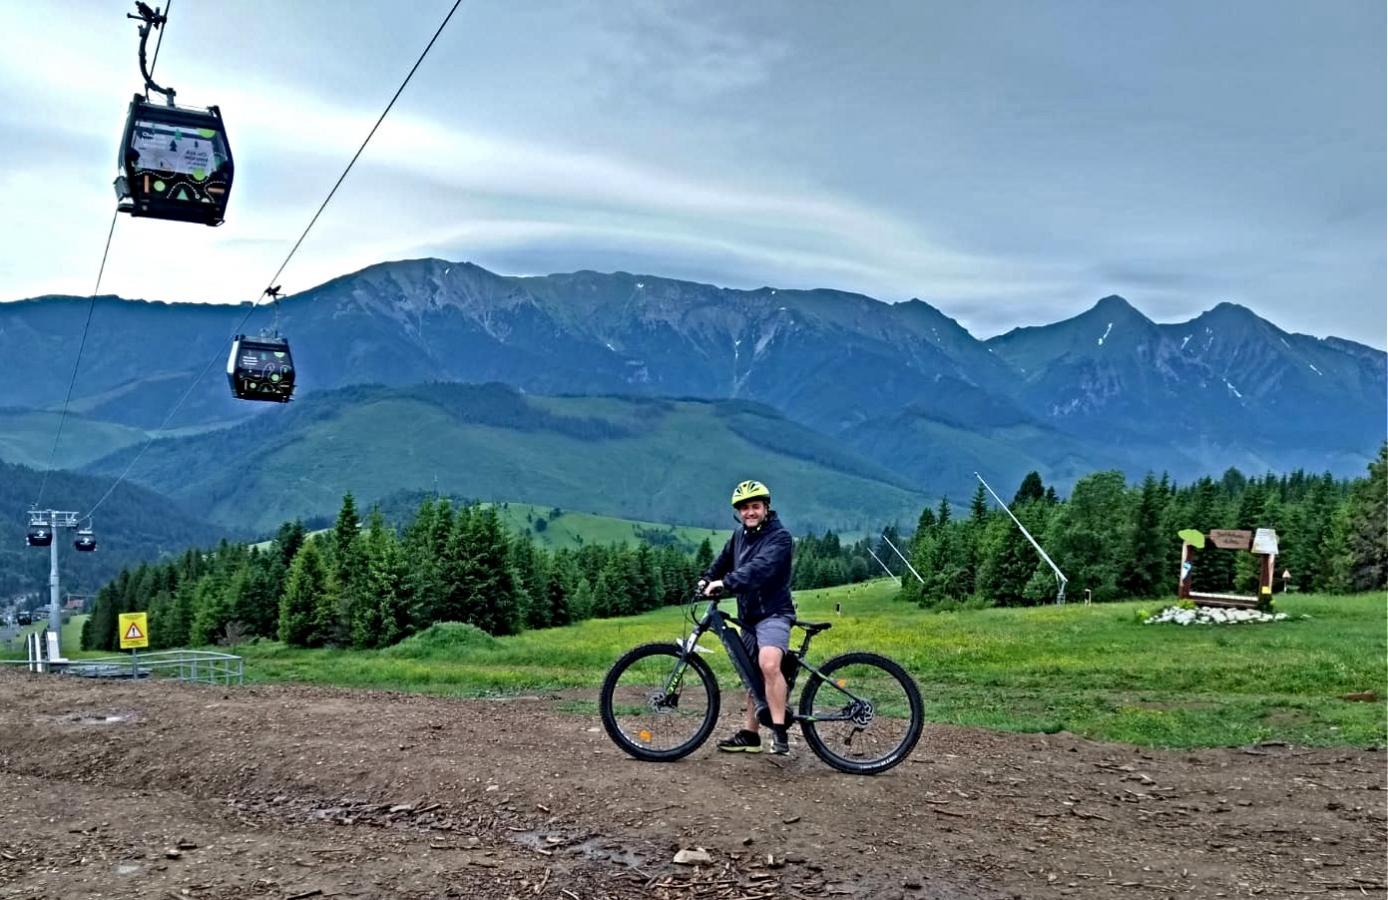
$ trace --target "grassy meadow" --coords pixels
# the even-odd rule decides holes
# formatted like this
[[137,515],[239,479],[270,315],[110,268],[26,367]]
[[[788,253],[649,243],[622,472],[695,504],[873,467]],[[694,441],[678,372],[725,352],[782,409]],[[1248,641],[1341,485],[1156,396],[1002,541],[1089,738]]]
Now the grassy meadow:
[[[60,646],[64,656],[70,658],[105,655],[107,654],[85,653],[80,650],[82,627],[89,616],[85,615],[69,616],[62,624],[60,634]],[[0,645],[0,659],[9,658],[24,658],[26,634],[48,628],[47,607],[38,610],[42,618],[28,625],[18,627],[9,641]]]
[[[1278,607],[1293,618],[1268,625],[1208,626],[1140,625],[1137,611],[1159,609],[1162,603],[1128,603],[930,613],[893,600],[894,584],[884,581],[797,594],[802,618],[834,621],[834,629],[816,638],[811,663],[848,649],[871,649],[901,661],[922,686],[929,721],[1028,732],[1067,731],[1087,737],[1163,747],[1231,746],[1272,739],[1317,746],[1385,745],[1385,703],[1345,701],[1341,695],[1371,690],[1384,698],[1388,671],[1383,595],[1279,597]],[[444,626],[381,651],[301,650],[266,641],[241,647],[250,681],[299,681],[466,696],[487,696],[564,691],[574,712],[595,714],[594,694],[607,668],[624,650],[643,642],[674,639],[689,632],[686,609],[667,608],[640,616],[596,621],[500,638]],[[715,640],[704,638],[728,702],[740,702],[735,676]]]

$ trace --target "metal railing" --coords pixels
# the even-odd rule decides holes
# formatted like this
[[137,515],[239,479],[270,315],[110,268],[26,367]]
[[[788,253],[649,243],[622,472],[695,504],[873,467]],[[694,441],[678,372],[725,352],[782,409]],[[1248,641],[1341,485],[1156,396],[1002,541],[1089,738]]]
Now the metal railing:
[[159,677],[172,678],[182,682],[215,685],[244,684],[244,657],[215,651],[176,649],[167,651],[139,652],[125,655],[63,660],[36,658],[31,652],[29,660],[0,660],[0,664],[25,665],[31,672],[47,672],[93,678],[136,678]]

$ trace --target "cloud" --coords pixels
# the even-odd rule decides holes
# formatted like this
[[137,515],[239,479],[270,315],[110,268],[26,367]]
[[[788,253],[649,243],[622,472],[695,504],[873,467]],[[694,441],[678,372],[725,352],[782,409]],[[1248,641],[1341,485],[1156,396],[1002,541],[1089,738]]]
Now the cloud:
[[[1288,327],[1383,343],[1384,213],[1383,67],[1379,11],[1350,14],[1344,6],[1315,15],[1272,2],[1250,27],[1238,9],[1169,13],[1103,4],[1020,8],[1001,21],[968,7],[891,9],[873,17],[822,6],[811,17],[789,3],[750,7],[604,2],[538,8],[479,1],[465,6],[284,275],[296,290],[382,259],[437,254],[528,272],[622,267],[737,286],[837,287],[893,300],[921,296],[981,334],[1073,314],[1107,293],[1122,293],[1151,314],[1188,315],[1233,298]],[[167,299],[242,301],[260,293],[433,28],[422,16],[304,0],[271,23],[242,8],[180,7],[159,65],[189,102],[218,102],[228,119],[239,171],[226,226],[216,229],[121,219],[102,290]],[[5,225],[0,297],[90,290],[111,211],[115,145],[136,78],[133,27],[105,9],[57,0],[0,60],[0,81],[20,86],[0,109],[7,159],[0,181],[7,206],[27,213]]]

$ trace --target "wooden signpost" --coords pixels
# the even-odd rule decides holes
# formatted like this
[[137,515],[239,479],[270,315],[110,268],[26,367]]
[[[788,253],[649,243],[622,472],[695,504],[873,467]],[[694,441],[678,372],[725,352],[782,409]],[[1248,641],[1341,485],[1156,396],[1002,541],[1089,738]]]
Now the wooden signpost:
[[[1192,529],[1182,530],[1178,535],[1183,541],[1181,568],[1178,585],[1178,597],[1192,600],[1199,606],[1251,608],[1265,608],[1272,601],[1272,588],[1278,544],[1275,529],[1260,528],[1255,531],[1215,529],[1204,535]],[[1252,552],[1259,560],[1259,587],[1256,595],[1195,592],[1192,588],[1192,578],[1197,554],[1206,549],[1207,544],[1212,549],[1243,551]]]

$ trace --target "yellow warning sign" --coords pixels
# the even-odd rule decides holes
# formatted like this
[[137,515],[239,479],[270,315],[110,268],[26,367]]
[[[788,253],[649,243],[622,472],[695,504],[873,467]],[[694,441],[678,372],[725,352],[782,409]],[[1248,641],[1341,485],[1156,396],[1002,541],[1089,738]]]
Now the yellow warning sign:
[[120,613],[118,626],[121,649],[130,649],[145,648],[149,647],[147,613],[143,612]]

